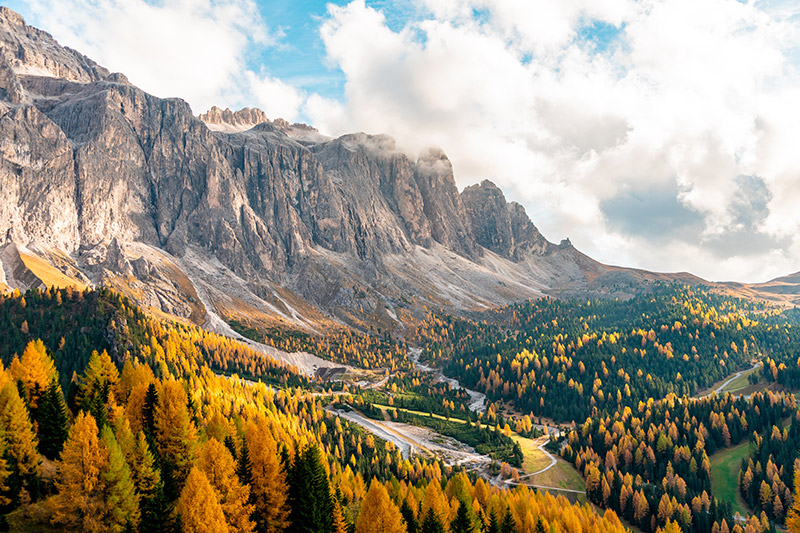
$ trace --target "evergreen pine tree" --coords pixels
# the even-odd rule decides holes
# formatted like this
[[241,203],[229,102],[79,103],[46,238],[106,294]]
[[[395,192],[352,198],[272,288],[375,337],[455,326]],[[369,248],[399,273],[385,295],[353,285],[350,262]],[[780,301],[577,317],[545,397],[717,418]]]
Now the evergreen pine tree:
[[500,533],[500,527],[496,513],[493,507],[489,513],[489,520],[487,524],[486,523],[485,533]]
[[500,533],[516,533],[517,529],[516,527],[516,523],[511,512],[510,508],[507,508],[502,523],[500,527]]
[[333,504],[330,487],[326,471],[322,463],[321,453],[316,445],[309,445],[297,453],[288,476],[290,515],[292,526],[292,530],[319,533],[328,533],[332,527]]
[[92,390],[89,396],[85,396],[83,401],[82,408],[90,413],[95,418],[98,428],[104,428],[108,423],[108,418],[107,395],[103,393],[107,392],[107,386],[102,386]]
[[252,466],[247,441],[243,436],[242,440],[241,451],[237,459],[237,465],[236,472],[241,483],[245,485],[252,485],[253,481]]
[[224,438],[223,443],[229,451],[234,459],[238,466],[239,457],[235,442],[235,441],[232,435],[226,435]]
[[409,504],[406,498],[401,505],[400,510],[402,515],[405,522],[408,533],[417,533],[417,523],[414,511]]
[[50,460],[58,457],[68,436],[68,429],[69,415],[66,404],[57,381],[53,380],[47,388],[39,401],[39,407],[37,415],[39,446],[39,451]]
[[463,500],[459,500],[459,505],[456,516],[450,525],[450,529],[451,533],[473,533],[473,525],[469,515],[469,511]]
[[131,463],[132,473],[136,488],[140,496],[140,521],[139,530],[145,533],[171,533],[176,527],[172,519],[172,507],[166,497],[156,461],[143,431],[140,431],[137,435]]
[[105,425],[101,430],[101,440],[108,453],[108,459],[107,466],[100,475],[105,485],[102,498],[105,504],[106,522],[109,531],[121,533],[128,526],[134,526],[138,524],[140,515],[139,506],[139,499],[129,467],[110,427]]
[[444,527],[441,521],[432,508],[429,508],[421,525],[419,529],[420,533],[445,533]]
[[142,427],[148,440],[152,443],[154,443],[155,431],[155,410],[158,404],[158,394],[155,383],[150,383],[147,389],[142,410]]

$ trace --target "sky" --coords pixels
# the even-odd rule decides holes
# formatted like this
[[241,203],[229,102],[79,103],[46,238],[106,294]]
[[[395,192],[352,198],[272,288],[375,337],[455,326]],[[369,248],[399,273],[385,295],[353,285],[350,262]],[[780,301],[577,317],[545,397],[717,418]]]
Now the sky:
[[411,157],[430,146],[440,146],[452,160],[459,188],[490,178],[509,198],[522,204],[542,233],[553,242],[568,237],[577,248],[602,262],[659,271],[689,271],[710,280],[765,281],[800,269],[800,4],[793,0],[335,0],[11,0],[7,5],[66,45],[75,48],[154,95],[184,98],[198,115],[211,107],[260,107],[269,117],[309,123],[330,136],[356,131],[391,134]]

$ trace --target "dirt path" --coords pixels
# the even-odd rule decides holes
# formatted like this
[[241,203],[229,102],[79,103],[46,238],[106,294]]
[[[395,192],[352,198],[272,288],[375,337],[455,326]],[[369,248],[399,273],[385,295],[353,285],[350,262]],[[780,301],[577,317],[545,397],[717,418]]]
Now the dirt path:
[[761,363],[757,363],[752,367],[748,369],[739,371],[732,375],[727,379],[719,386],[715,389],[706,393],[706,394],[696,396],[697,398],[701,398],[709,396],[713,393],[718,395],[722,393],[726,387],[734,381],[745,373],[753,372],[758,369],[761,365]]
[[346,411],[335,409],[326,409],[329,411],[349,421],[361,426],[380,438],[384,440],[392,442],[401,452],[404,459],[409,459],[413,453],[417,451],[414,441],[404,436],[398,432],[388,427],[387,424],[370,419],[355,411]]
[[440,459],[448,466],[460,466],[476,468],[489,465],[492,461],[489,457],[479,453],[469,446],[455,439],[439,434],[428,428],[397,422],[384,422],[383,425],[408,440],[414,443],[415,448],[426,451]]
[[550,439],[544,438],[542,443],[538,447],[539,450],[547,456],[550,460],[550,464],[544,468],[532,473],[523,475],[519,478],[520,480],[534,476],[543,473],[552,468],[556,465],[557,461],[555,456],[554,456],[543,448],[548,444],[549,440]]

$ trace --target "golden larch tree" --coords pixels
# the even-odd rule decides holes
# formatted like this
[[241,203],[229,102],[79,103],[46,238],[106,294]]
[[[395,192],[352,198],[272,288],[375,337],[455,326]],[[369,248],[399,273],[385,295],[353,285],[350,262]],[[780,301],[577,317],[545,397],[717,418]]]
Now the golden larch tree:
[[83,402],[84,398],[90,398],[93,392],[108,384],[111,391],[116,391],[119,378],[119,373],[115,365],[105,350],[101,354],[94,350],[91,355],[83,376],[80,380],[80,385],[76,397],[76,402],[79,406]]
[[790,533],[800,533],[800,462],[795,461],[794,472],[794,490],[791,507],[786,515],[786,527]]
[[98,430],[95,420],[91,415],[81,412],[70,429],[68,438],[64,446],[60,459],[57,463],[57,476],[55,482],[58,493],[52,498],[53,522],[72,528],[79,528],[92,533],[106,530],[104,510],[102,473],[108,469],[108,452],[98,439]]
[[17,473],[22,477],[38,474],[39,466],[41,461],[37,450],[38,442],[29,413],[22,400],[14,383],[7,383],[0,393],[0,431],[4,435],[7,445],[7,452]]
[[255,508],[248,503],[250,494],[250,486],[241,484],[236,474],[236,465],[230,452],[223,444],[213,437],[201,446],[198,458],[197,465],[203,472],[213,487],[217,490],[226,520],[231,529],[243,533],[249,533],[254,530],[255,524],[250,518]]
[[356,533],[405,533],[406,529],[400,511],[390,498],[386,488],[374,478],[362,503],[356,523]]
[[36,340],[28,343],[20,360],[16,357],[12,360],[9,369],[14,379],[21,380],[31,408],[35,409],[38,405],[38,401],[51,382],[57,381],[58,376],[53,359],[47,353],[45,346],[41,340]]
[[258,524],[259,531],[274,532],[282,532],[289,524],[289,509],[287,503],[287,487],[285,475],[278,458],[277,446],[266,425],[266,420],[262,417],[249,423],[246,432],[246,442],[248,447],[251,464],[252,480],[252,500],[255,505],[254,517]]
[[177,502],[176,509],[180,517],[182,532],[187,533],[227,533],[231,531],[226,522],[222,507],[220,503],[218,494],[204,474],[200,469],[193,467],[188,474],[185,485]]
[[348,529],[345,521],[343,515],[340,503],[339,503],[338,499],[334,498],[333,518],[332,523],[332,533],[346,533]]
[[174,476],[178,487],[181,487],[195,460],[195,447],[197,439],[197,432],[188,409],[188,399],[184,388],[178,381],[170,380],[163,383],[154,417],[156,432],[156,445],[163,460],[170,462],[174,467]]

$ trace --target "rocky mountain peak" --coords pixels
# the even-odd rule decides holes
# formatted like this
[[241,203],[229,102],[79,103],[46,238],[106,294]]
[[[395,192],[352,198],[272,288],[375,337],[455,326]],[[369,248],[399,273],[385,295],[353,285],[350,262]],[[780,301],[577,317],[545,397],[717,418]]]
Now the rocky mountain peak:
[[478,184],[467,187],[460,195],[473,234],[477,243],[503,257],[519,262],[528,254],[544,255],[554,246],[542,236],[533,224],[522,206],[515,202],[508,203],[501,189],[487,179]]
[[270,120],[261,109],[246,107],[234,112],[229,108],[222,109],[214,105],[207,112],[197,117],[212,131],[227,133],[235,133],[247,131],[260,126],[260,131],[278,131],[299,142],[323,142],[331,139],[319,133],[317,129],[302,123],[291,123],[282,118]]
[[27,25],[21,15],[6,7],[0,7],[0,55],[2,59],[2,68],[11,68],[16,75],[53,77],[83,83],[103,80],[110,75],[109,71],[78,52],[69,48],[60,46],[49,33]]
[[[184,100],[153,97],[75,51],[60,46],[49,34],[28,26],[12,11],[0,8],[0,237],[33,251],[65,273],[98,283],[110,283],[142,303],[162,311],[201,320],[204,306],[217,304],[231,316],[245,307],[249,315],[306,324],[336,321],[364,327],[375,319],[390,328],[400,314],[420,312],[426,306],[466,308],[484,307],[539,295],[550,287],[586,281],[571,252],[546,242],[533,225],[521,205],[507,202],[501,190],[488,181],[458,193],[452,165],[441,149],[428,149],[414,158],[401,151],[390,136],[354,133],[331,140],[310,126],[272,119],[255,107],[236,111],[214,107],[197,118]],[[6,268],[6,279],[24,279]]]
[[264,112],[257,108],[252,108],[246,107],[234,112],[228,108],[222,109],[216,106],[212,106],[206,113],[199,115],[199,119],[213,129],[217,125],[219,130],[230,129],[236,131],[243,131],[251,128],[259,124],[270,121]]
[[24,26],[26,25],[23,17],[11,9],[5,6],[0,6],[0,18],[4,23],[19,26]]

